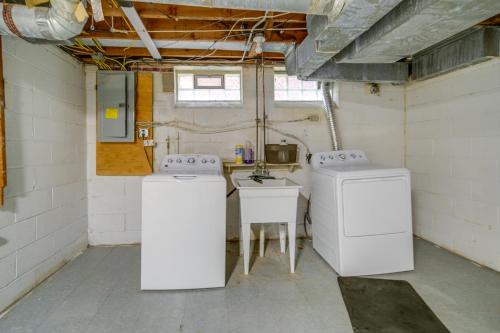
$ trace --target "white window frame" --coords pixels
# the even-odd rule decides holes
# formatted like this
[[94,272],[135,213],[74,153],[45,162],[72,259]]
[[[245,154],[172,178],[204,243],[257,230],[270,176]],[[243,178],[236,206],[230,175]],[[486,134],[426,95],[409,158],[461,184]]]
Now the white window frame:
[[[178,107],[240,107],[243,105],[243,74],[242,67],[236,66],[176,66],[174,69],[174,85],[175,105]],[[211,88],[203,87],[197,87],[196,82],[196,77],[222,76],[222,84],[225,84],[224,74],[238,74],[240,78],[240,100],[223,100],[219,101],[203,100],[178,100],[179,85],[178,81],[180,73],[186,73],[193,74],[193,85],[194,89],[224,89],[224,87],[215,86]]]
[[273,100],[275,105],[279,107],[279,106],[288,107],[302,107],[306,106],[315,107],[321,106],[323,102],[322,99],[318,100],[276,100],[274,79],[276,74],[281,75],[288,75],[285,70],[285,69],[281,67],[278,67],[273,69],[273,78],[272,82],[273,86]]

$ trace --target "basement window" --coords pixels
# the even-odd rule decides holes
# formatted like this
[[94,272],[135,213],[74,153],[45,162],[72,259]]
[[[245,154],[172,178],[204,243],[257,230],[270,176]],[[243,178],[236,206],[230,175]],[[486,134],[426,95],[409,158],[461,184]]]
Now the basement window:
[[241,67],[231,68],[191,67],[175,67],[176,98],[176,102],[180,104],[185,103],[215,104],[226,103],[235,103],[240,104],[242,100],[242,92],[241,71]]
[[322,95],[319,82],[315,81],[301,81],[295,76],[290,76],[286,74],[286,72],[274,70],[274,100],[280,102],[315,102],[322,101]]

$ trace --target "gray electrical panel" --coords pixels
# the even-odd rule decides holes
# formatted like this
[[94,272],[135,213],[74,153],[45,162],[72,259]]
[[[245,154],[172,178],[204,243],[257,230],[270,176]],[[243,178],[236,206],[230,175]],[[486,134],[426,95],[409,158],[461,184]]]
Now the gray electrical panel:
[[97,92],[98,142],[135,142],[135,76],[133,72],[113,72],[99,71],[97,74]]

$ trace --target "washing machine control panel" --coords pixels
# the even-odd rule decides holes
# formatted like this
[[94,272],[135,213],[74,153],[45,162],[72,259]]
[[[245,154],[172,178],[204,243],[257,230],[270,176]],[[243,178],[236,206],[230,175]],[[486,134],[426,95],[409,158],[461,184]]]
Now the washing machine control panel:
[[341,150],[339,151],[320,152],[313,154],[311,160],[311,164],[314,170],[323,167],[339,165],[361,164],[370,162],[364,152],[360,150]]
[[169,155],[166,155],[163,159],[160,166],[160,171],[170,173],[184,173],[188,172],[195,173],[206,173],[215,172],[222,173],[222,164],[219,157],[215,155],[189,154],[173,154]]

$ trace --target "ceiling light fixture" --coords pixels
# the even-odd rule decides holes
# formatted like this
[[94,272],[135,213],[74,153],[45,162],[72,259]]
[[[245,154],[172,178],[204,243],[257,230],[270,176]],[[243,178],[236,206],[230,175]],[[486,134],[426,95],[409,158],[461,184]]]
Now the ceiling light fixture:
[[255,34],[257,35],[253,38],[253,42],[257,45],[255,45],[255,53],[257,54],[261,54],[263,51],[263,45],[266,40],[264,36],[265,35],[258,33],[260,34]]

